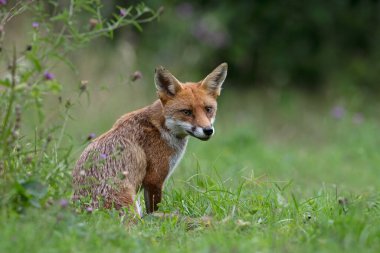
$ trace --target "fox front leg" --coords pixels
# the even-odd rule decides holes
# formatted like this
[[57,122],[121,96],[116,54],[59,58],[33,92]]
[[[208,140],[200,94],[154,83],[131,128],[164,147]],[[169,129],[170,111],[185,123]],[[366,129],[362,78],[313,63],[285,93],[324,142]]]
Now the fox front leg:
[[146,209],[147,213],[151,213],[158,210],[158,205],[161,201],[162,195],[162,187],[160,184],[159,186],[155,185],[149,185],[144,187],[144,197]]

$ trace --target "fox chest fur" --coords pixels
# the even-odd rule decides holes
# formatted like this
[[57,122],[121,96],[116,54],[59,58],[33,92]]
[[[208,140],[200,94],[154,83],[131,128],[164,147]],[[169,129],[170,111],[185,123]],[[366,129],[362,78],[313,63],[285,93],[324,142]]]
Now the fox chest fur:
[[[159,99],[149,106],[122,116],[111,129],[91,142],[85,149],[78,160],[73,172],[74,200],[78,200],[82,205],[91,207],[120,208],[133,206],[136,202],[136,195],[140,189],[144,188],[144,199],[147,213],[153,212],[158,209],[158,205],[161,201],[163,185],[165,181],[173,172],[185,152],[189,136],[192,136],[204,141],[210,139],[214,132],[213,125],[216,113],[216,99],[220,92],[221,86],[227,74],[227,64],[222,64],[199,83],[181,83],[165,69],[161,68],[156,70],[155,81]],[[136,205],[136,210],[140,209]]]
[[166,178],[167,179],[169,178],[174,171],[178,164],[181,160],[185,152],[188,140],[188,137],[182,138],[178,138],[173,136],[165,130],[161,130],[160,133],[161,133],[161,137],[172,151],[168,161],[167,168],[168,166],[168,172]]

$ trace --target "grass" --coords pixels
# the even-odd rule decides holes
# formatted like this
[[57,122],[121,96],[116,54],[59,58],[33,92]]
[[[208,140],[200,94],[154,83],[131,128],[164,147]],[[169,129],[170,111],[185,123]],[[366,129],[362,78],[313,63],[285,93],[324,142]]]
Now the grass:
[[[336,101],[291,93],[240,92],[226,89],[221,99],[215,137],[208,142],[191,141],[184,159],[166,186],[164,200],[160,207],[160,212],[171,214],[166,217],[147,216],[132,225],[113,211],[96,210],[91,213],[76,213],[74,207],[61,205],[58,197],[51,200],[48,206],[39,208],[28,208],[22,215],[6,209],[0,210],[0,252],[182,252],[380,252],[380,217],[379,168],[380,160],[377,110],[375,106],[358,105],[347,99]],[[70,129],[70,134],[74,136],[93,131],[102,132],[111,125],[113,121],[103,122],[94,130],[93,124],[99,120],[94,117],[87,120],[80,129]],[[331,116],[331,109],[338,104],[345,107],[345,114],[338,119]],[[363,120],[355,121],[357,111],[363,115]],[[72,191],[66,188],[63,198],[68,198]],[[66,187],[70,178],[64,177],[62,187]],[[48,168],[40,168],[45,174]],[[75,148],[80,149],[79,141]]]

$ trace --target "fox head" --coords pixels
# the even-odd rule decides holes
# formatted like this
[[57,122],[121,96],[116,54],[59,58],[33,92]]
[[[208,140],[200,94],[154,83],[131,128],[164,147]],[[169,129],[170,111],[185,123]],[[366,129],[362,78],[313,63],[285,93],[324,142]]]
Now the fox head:
[[155,83],[158,95],[163,107],[163,111],[165,118],[165,125],[171,133],[178,137],[183,137],[190,135],[201,140],[208,140],[214,133],[214,129],[213,124],[215,120],[217,105],[216,99],[220,94],[222,85],[226,77],[228,65],[223,62],[200,82],[192,82],[182,83],[175,78],[169,71],[162,67],[156,68],[155,75]]

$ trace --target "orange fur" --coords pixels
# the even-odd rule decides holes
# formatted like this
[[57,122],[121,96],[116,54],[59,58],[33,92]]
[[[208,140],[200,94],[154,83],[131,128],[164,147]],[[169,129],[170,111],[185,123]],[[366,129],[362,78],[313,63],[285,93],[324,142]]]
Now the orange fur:
[[213,125],[217,107],[216,97],[220,95],[221,86],[227,74],[227,64],[223,63],[207,76],[204,80],[194,83],[182,83],[162,67],[156,69],[155,79],[159,100],[146,107],[127,114],[121,117],[110,130],[91,142],[82,153],[73,171],[74,199],[79,200],[84,204],[94,207],[117,208],[127,207],[134,204],[136,195],[140,188],[143,187],[146,207],[148,213],[157,210],[162,196],[162,188],[165,181],[170,175],[180,160],[185,150],[189,135],[193,136],[202,140],[208,140],[214,132]]

